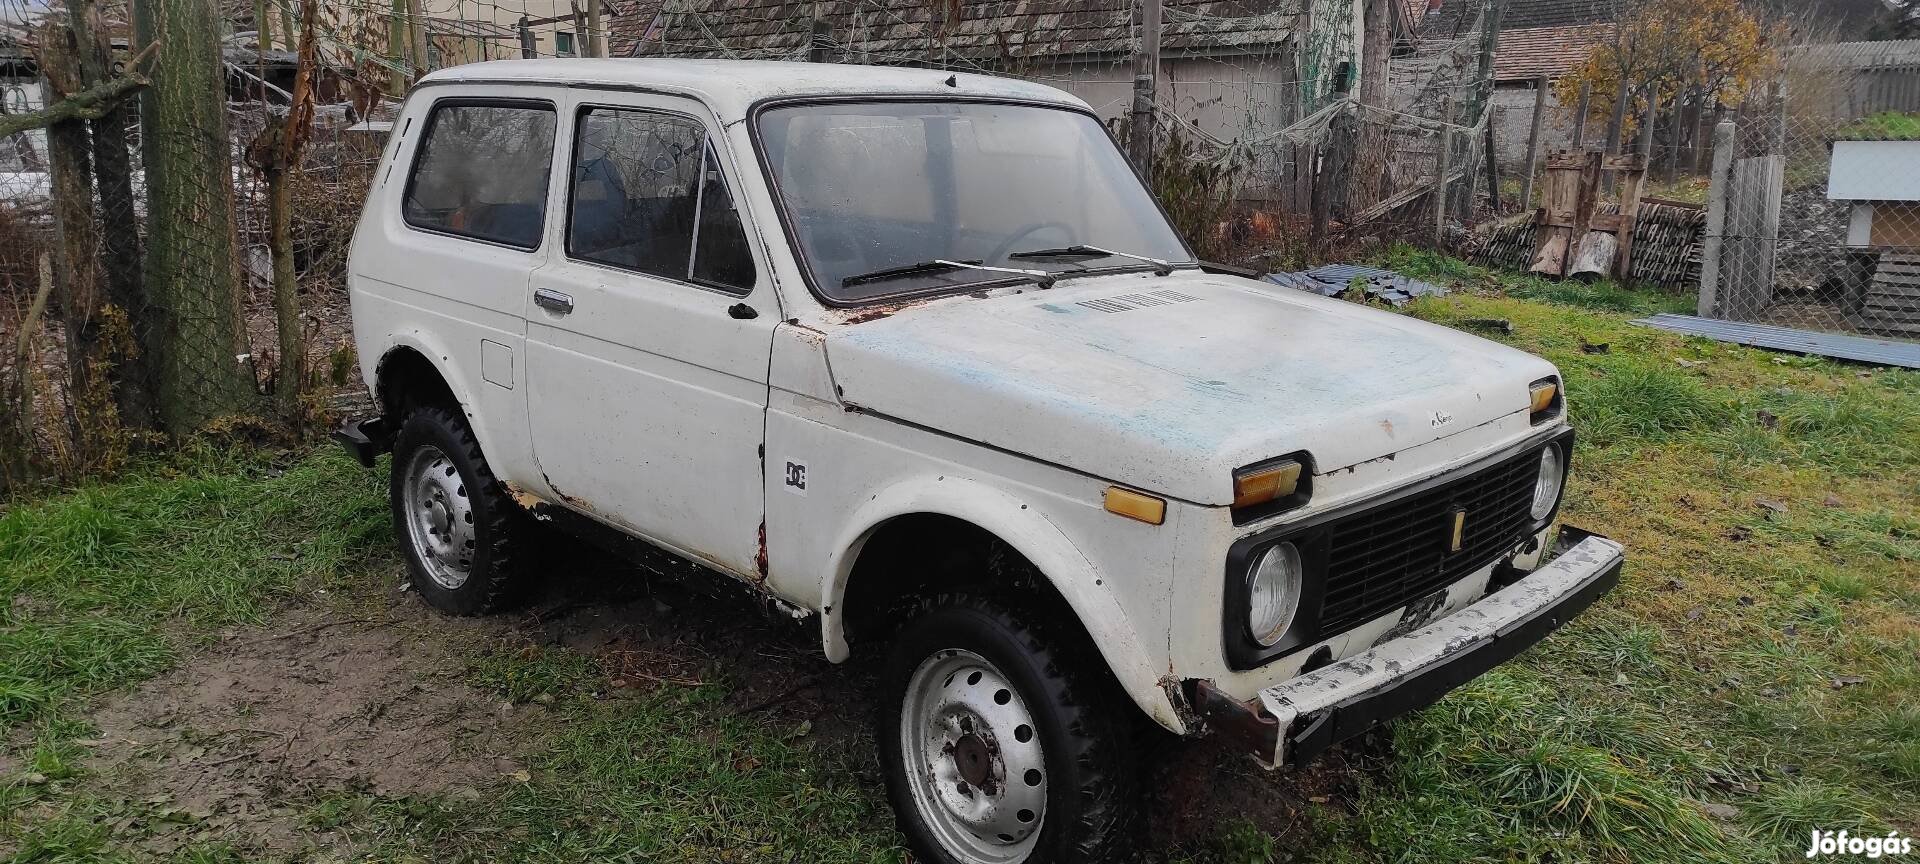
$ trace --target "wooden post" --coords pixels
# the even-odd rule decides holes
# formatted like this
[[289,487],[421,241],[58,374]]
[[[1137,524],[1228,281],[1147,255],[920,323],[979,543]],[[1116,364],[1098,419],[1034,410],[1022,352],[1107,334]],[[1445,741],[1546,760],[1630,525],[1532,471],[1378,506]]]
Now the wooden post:
[[1767,107],[1767,139],[1768,149],[1765,155],[1783,155],[1786,151],[1786,112],[1787,108],[1784,85],[1778,82],[1770,85]]
[[412,63],[413,81],[429,72],[430,60],[425,31],[425,18],[421,0],[406,0],[407,18],[407,27]]
[[1622,170],[1625,176],[1622,184],[1616,235],[1616,261],[1613,272],[1616,279],[1624,283],[1632,279],[1631,258],[1641,192],[1650,169],[1651,151],[1654,134],[1654,124],[1659,115],[1658,94],[1655,90],[1649,94],[1649,105],[1633,158],[1633,166]]
[[[588,57],[587,48],[588,25],[586,13],[582,8],[580,4],[583,0],[569,0],[569,12],[573,26],[574,40],[574,57]],[[558,53],[556,44],[556,54]]]
[[518,32],[522,59],[533,59],[537,57],[537,43],[536,38],[532,30],[528,16],[522,15],[518,22]]
[[1707,220],[1703,240],[1701,282],[1696,314],[1701,317],[1718,317],[1717,299],[1724,246],[1727,206],[1728,186],[1737,128],[1731,121],[1723,120],[1716,125],[1713,136],[1713,157],[1708,198]]
[[389,11],[386,56],[393,65],[389,72],[388,89],[390,95],[398,98],[406,93],[408,81],[405,70],[408,36],[405,20],[407,0],[392,0]]
[[1526,155],[1526,167],[1520,204],[1523,210],[1532,207],[1534,183],[1539,170],[1539,163],[1544,114],[1549,79],[1544,75],[1535,79],[1535,97]]
[[[1623,77],[1619,84],[1607,130],[1604,152],[1607,156],[1617,155],[1622,152],[1625,120],[1627,113],[1627,104],[1632,93],[1628,81]],[[1613,191],[1616,179],[1610,173],[1605,176],[1605,188],[1609,193]]]
[[1453,114],[1452,99],[1450,95],[1443,99],[1441,115],[1442,126],[1436,153],[1436,169],[1432,194],[1433,198],[1434,239],[1433,245],[1436,250],[1444,249],[1445,229],[1448,205],[1447,194],[1449,186],[1448,176],[1452,155],[1454,128],[1450,125]]
[[1485,154],[1485,164],[1489,189],[1489,197],[1493,212],[1497,215],[1502,212],[1500,181],[1498,166],[1496,137],[1494,131],[1493,117],[1490,116],[1486,125],[1484,138]]
[[588,57],[603,58],[607,56],[607,45],[604,18],[603,0],[588,0],[587,25],[589,37],[586,43],[589,52]]
[[1672,136],[1666,159],[1662,162],[1664,179],[1669,185],[1677,180],[1679,165],[1681,161],[1681,149],[1686,127],[1685,102],[1676,91],[1676,98],[1670,112],[1670,128]]
[[1591,82],[1583,82],[1578,97],[1571,148],[1576,151],[1584,149],[1586,129],[1591,105],[1592,87]]
[[1159,60],[1162,0],[1139,0],[1140,20],[1138,43],[1135,47],[1133,95],[1129,141],[1129,153],[1140,176],[1150,180],[1155,142],[1154,128],[1155,120],[1154,111]]
[[812,20],[809,40],[808,61],[815,63],[824,63],[829,61],[831,41],[830,34],[830,25],[825,19],[816,17]]

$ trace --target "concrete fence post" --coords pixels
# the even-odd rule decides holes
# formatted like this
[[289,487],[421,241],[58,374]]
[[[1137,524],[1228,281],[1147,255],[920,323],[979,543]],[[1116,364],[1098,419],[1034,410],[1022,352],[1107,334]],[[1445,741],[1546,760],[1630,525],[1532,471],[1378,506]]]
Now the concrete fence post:
[[1703,240],[1700,290],[1696,312],[1699,317],[1717,317],[1717,304],[1728,208],[1729,181],[1738,126],[1730,120],[1722,120],[1715,128],[1713,136],[1713,155],[1708,200],[1707,221]]

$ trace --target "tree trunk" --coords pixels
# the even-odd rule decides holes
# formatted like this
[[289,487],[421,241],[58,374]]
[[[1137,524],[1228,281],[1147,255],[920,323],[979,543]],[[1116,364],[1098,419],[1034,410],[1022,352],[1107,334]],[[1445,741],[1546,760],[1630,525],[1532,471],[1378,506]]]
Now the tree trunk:
[[157,366],[161,415],[166,430],[176,435],[192,432],[213,419],[252,411],[255,388],[250,369],[240,359],[246,352],[235,264],[231,166],[224,99],[208,97],[226,91],[217,27],[220,18],[212,0],[140,0],[135,5],[135,38],[139,44],[164,43],[142,101],[143,150],[148,196],[145,284],[160,311]]
[[[52,207],[57,233],[53,269],[56,301],[61,317],[69,384],[63,409],[73,467],[85,472],[103,463],[114,422],[111,391],[103,377],[99,306],[101,302],[98,239],[94,220],[90,141],[85,121],[69,120],[52,124],[47,130]],[[40,29],[40,66],[50,97],[61,100],[84,89],[77,42],[72,28],[51,22]]]
[[[129,332],[120,336],[131,343],[119,345],[114,357],[114,392],[122,425],[145,429],[155,427],[154,396],[150,358],[154,356],[152,311],[144,296],[141,280],[141,256],[127,130],[136,118],[134,106],[122,101],[90,123],[94,177],[100,208],[100,230],[107,302],[124,312]],[[97,7],[89,0],[68,0],[78,11],[74,17],[83,78],[89,88],[112,80],[109,32],[99,19]]]
[[296,435],[303,434],[301,419],[304,415],[301,406],[306,380],[305,350],[299,320],[296,280],[291,239],[291,187],[294,179],[288,171],[276,170],[267,173],[265,178],[269,193],[270,234],[269,241],[273,275],[273,300],[277,326],[280,361],[275,390],[281,416],[294,424]]
[[[1390,3],[1396,0],[1365,0],[1363,11],[1363,38],[1360,81],[1357,93],[1360,104],[1374,108],[1386,108],[1388,103],[1392,36]],[[1383,193],[1383,180],[1387,171],[1387,123],[1378,115],[1363,110],[1356,115],[1358,134],[1347,197],[1348,208],[1352,211],[1364,210],[1376,204]]]

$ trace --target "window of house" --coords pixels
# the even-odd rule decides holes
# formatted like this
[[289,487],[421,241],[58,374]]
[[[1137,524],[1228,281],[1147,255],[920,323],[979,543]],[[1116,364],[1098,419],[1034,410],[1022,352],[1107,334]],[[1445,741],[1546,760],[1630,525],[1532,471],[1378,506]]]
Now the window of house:
[[576,55],[575,35],[571,32],[557,31],[555,35],[555,43],[556,55],[560,57],[571,57]]
[[582,111],[576,139],[566,251],[575,258],[683,281],[744,292],[754,284],[754,268],[744,229],[704,125],[684,116],[628,109],[588,108]]
[[539,247],[543,227],[556,124],[554,108],[544,103],[464,103],[451,100],[434,106],[409,179],[402,208],[405,221],[413,227],[463,236],[530,250]]

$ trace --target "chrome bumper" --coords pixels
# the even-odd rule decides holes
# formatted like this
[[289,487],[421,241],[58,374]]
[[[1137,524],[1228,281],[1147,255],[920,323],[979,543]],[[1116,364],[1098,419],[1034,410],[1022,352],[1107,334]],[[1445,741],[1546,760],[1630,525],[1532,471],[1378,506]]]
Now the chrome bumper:
[[[1585,535],[1562,554],[1515,583],[1431,625],[1354,656],[1261,691],[1256,699],[1242,702],[1225,695],[1207,681],[1192,682],[1193,708],[1217,731],[1240,740],[1265,767],[1297,766],[1312,759],[1332,744],[1359,735],[1386,720],[1437,701],[1444,694],[1521,652],[1573,618],[1617,584],[1625,558],[1622,545],[1597,535]],[[1564,536],[1578,529],[1563,528]]]

